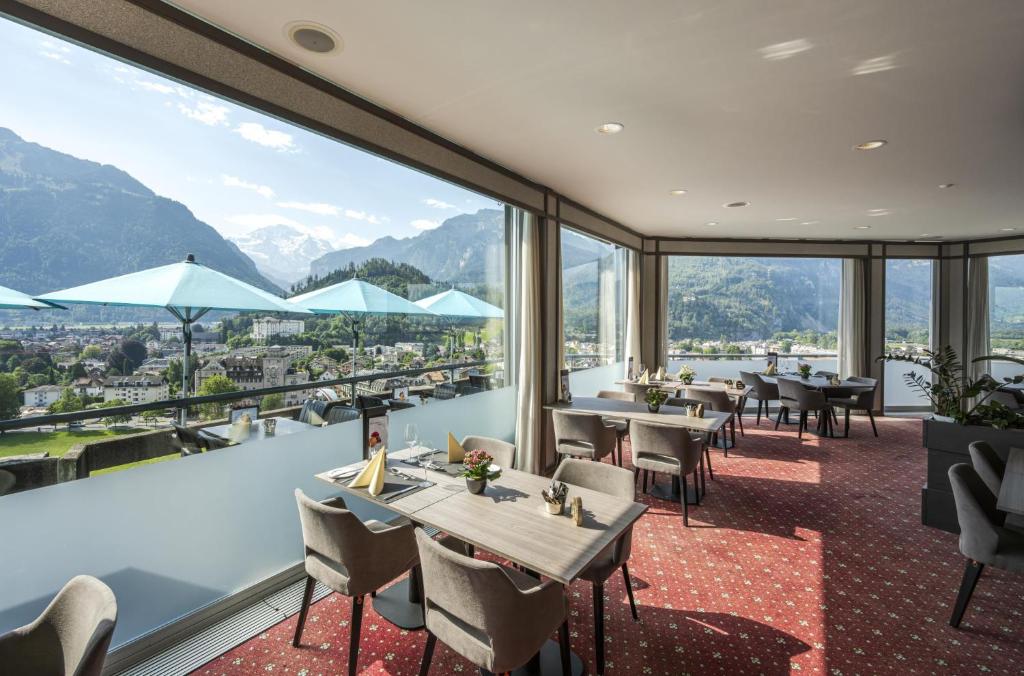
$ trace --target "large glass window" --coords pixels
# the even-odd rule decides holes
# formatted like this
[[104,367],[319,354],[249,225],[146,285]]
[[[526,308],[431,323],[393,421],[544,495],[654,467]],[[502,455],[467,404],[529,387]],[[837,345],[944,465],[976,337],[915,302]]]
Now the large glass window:
[[[885,285],[885,352],[890,353],[915,355],[931,347],[933,270],[934,264],[931,260],[899,259],[886,260]],[[905,374],[913,372],[928,377],[928,369],[903,362],[886,362],[885,367],[885,408],[894,411],[924,408],[927,403],[918,392],[909,388],[905,380]]]
[[[989,265],[990,344],[992,353],[1024,358],[1024,255],[990,256]],[[994,376],[998,378],[1015,375],[1021,372],[1021,368],[1011,363],[992,362],[991,367]]]
[[[36,295],[182,260],[189,253],[211,268],[285,297],[356,278],[415,302],[450,293],[462,299],[432,306],[439,316],[256,316],[231,312],[209,313],[194,330],[194,387],[202,393],[249,392],[263,387],[297,385],[298,392],[264,396],[261,409],[292,417],[307,395],[349,404],[349,386],[324,384],[356,375],[358,394],[396,400],[387,418],[391,448],[405,447],[407,425],[416,425],[420,444],[443,449],[447,434],[514,437],[515,390],[504,369],[506,206],[494,200],[210,94],[0,18],[0,284]],[[8,555],[0,569],[0,631],[29,621],[66,580],[82,571],[99,575],[113,587],[120,605],[114,648],[298,563],[301,539],[293,494],[296,487],[319,499],[333,490],[312,475],[359,459],[365,442],[360,419],[286,434],[290,426],[278,425],[278,435],[184,458],[171,430],[168,410],[136,415],[105,415],[101,410],[81,426],[39,426],[0,435],[0,465],[16,471],[15,491],[0,498],[0,538]],[[0,418],[167,400],[181,381],[181,327],[165,310],[93,306],[34,313],[0,310]],[[192,413],[206,424],[226,414],[223,406],[207,404]],[[52,538],[53,525],[72,517],[77,525]],[[356,500],[353,509],[366,516],[388,517]],[[601,331],[615,356],[620,341]],[[95,477],[98,468],[122,470]]]
[[609,389],[615,379],[622,376],[625,333],[626,249],[586,235],[567,227],[561,227],[562,296],[565,367],[570,370],[571,391],[576,395],[592,395],[601,389]]
[[767,352],[779,352],[782,370],[795,370],[798,361],[810,362],[815,370],[835,371],[841,263],[838,259],[674,256],[668,262],[667,334],[670,370],[675,370],[685,363],[694,368],[699,379],[710,377],[736,377],[739,370],[763,370]]

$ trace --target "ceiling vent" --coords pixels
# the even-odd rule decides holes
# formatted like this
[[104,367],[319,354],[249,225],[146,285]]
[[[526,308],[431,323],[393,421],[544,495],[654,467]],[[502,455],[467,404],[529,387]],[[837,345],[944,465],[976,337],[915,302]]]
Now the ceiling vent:
[[318,54],[328,54],[341,51],[343,47],[342,39],[333,31],[324,25],[304,21],[289,24],[286,28],[286,32],[290,40],[304,50]]

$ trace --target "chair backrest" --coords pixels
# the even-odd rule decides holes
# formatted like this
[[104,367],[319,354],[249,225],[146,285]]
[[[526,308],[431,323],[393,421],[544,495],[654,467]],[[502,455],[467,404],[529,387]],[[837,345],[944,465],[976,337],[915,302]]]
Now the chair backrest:
[[478,374],[469,374],[469,380],[471,385],[482,390],[490,389],[491,380],[489,376]]
[[707,382],[714,383],[726,383],[732,380],[727,378],[721,377],[709,377]]
[[385,400],[381,397],[366,395],[357,395],[355,407],[360,410],[363,410],[371,408],[386,408]]
[[514,468],[516,456],[516,445],[496,438],[473,435],[468,435],[462,439],[461,445],[468,452],[472,450],[482,450],[488,453],[503,470]]
[[330,425],[346,422],[359,419],[361,414],[359,410],[353,407],[341,405],[334,405],[329,408],[327,412],[326,422]]
[[1005,464],[991,445],[984,441],[976,441],[969,444],[969,451],[972,466],[991,493],[998,496],[1005,471]]
[[631,402],[636,402],[636,396],[634,393],[621,391],[607,390],[600,390],[597,394],[597,398],[601,398]]
[[702,402],[706,407],[718,412],[731,412],[735,410],[735,404],[725,390],[705,388],[687,387],[685,390],[685,398]]
[[16,479],[15,475],[8,471],[0,469],[0,497],[10,492],[14,487],[16,483]]
[[702,443],[693,439],[689,430],[679,426],[633,420],[631,424],[631,447],[634,455],[650,454],[678,458],[683,476],[692,472],[699,466],[702,450]]
[[454,399],[457,393],[456,386],[450,383],[443,383],[435,386],[434,391],[434,398],[441,400]]
[[183,456],[197,454],[210,449],[209,439],[208,439],[199,434],[197,430],[174,423],[171,423],[181,447],[181,452]]
[[628,382],[623,384],[623,388],[626,393],[634,394],[634,401],[643,400],[649,387]]
[[325,419],[326,411],[329,402],[313,399],[307,399],[303,404],[298,417],[298,421],[309,424],[311,423],[311,413],[316,413],[321,419]]
[[387,399],[387,404],[391,410],[400,410],[412,408],[416,408],[416,404],[406,400],[394,399]]
[[340,563],[346,570],[350,579],[356,581],[370,576],[375,565],[376,548],[371,545],[372,533],[360,519],[346,507],[342,499],[336,498],[331,505],[323,504],[308,497],[299,489],[295,489],[295,495],[298,506],[306,555],[316,554],[330,561]]
[[698,405],[704,402],[698,400],[685,398],[686,397],[669,397],[664,403],[663,405],[679,407],[686,407],[692,405]]
[[571,458],[565,458],[560,463],[553,476],[553,480],[603,493],[628,500],[635,500],[635,479],[633,474],[630,470],[607,463],[601,463]]
[[826,400],[824,395],[819,391],[808,388],[798,380],[787,378],[777,378],[780,397],[783,398],[796,401],[800,409],[808,410],[821,409],[826,406]]
[[961,554],[982,563],[990,563],[997,550],[1002,529],[998,524],[1000,517],[996,507],[996,497],[991,492],[974,469],[966,463],[958,463],[949,467],[948,474],[953,491],[958,521],[961,531],[959,543]]
[[997,402],[1013,410],[1018,410],[1022,407],[1014,393],[1006,391],[997,390],[991,393],[987,401],[990,402]]
[[600,458],[612,451],[615,443],[615,432],[605,426],[600,415],[587,413],[558,410],[554,410],[552,415],[554,432],[556,444],[568,441],[586,442],[592,445],[595,450],[595,457]]
[[838,376],[839,373],[826,370],[819,370],[814,373],[815,377],[816,376],[828,377],[829,378]]
[[754,398],[764,400],[775,400],[779,398],[779,390],[776,384],[767,382],[758,374],[750,372],[740,371],[741,380],[747,385],[753,388]]
[[465,384],[460,384],[457,389],[459,396],[467,396],[481,393],[487,391],[483,388],[479,387]]
[[877,390],[878,380],[870,377],[859,377],[855,376],[847,379],[849,381],[869,385],[872,389],[866,389],[856,392],[855,396],[858,408],[873,409]]
[[[38,618],[31,623],[5,636],[0,636],[0,651],[3,673],[18,674],[64,674],[78,676],[100,676],[117,619],[117,604],[113,593],[107,585],[92,576],[79,575],[72,579],[62,588]],[[15,636],[19,639],[19,650],[13,654],[5,648],[6,638]]]

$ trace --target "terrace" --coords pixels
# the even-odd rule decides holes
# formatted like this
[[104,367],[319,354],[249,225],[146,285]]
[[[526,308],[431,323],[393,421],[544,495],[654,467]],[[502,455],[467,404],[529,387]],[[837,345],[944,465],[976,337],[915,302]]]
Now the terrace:
[[[427,6],[256,2],[243,13],[230,1],[0,1],[12,110],[0,108],[0,211],[24,216],[57,255],[38,266],[22,264],[32,240],[13,227],[0,275],[0,312],[13,312],[0,349],[0,386],[17,386],[29,412],[0,422],[0,672],[41,670],[13,630],[31,623],[73,577],[85,574],[81,617],[98,674],[411,673],[823,673],[1014,672],[1024,655],[1020,629],[1024,580],[1024,198],[1014,180],[1023,148],[1015,67],[1024,64],[1024,10],[998,2],[955,2],[938,14],[927,3],[796,4],[769,14],[755,3],[545,4]],[[298,233],[269,254],[258,227]],[[298,241],[324,250],[315,259],[292,259]],[[53,405],[81,380],[80,406]],[[61,94],[37,90],[39,82],[66,82]],[[493,456],[473,474],[474,450]],[[95,111],[119,123],[90,127]],[[76,336],[55,327],[83,323]]]

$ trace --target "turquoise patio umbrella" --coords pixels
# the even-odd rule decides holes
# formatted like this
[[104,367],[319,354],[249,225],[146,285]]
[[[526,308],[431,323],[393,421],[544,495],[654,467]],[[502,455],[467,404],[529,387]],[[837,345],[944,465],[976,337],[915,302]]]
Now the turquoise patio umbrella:
[[56,308],[63,309],[58,305],[37,300],[28,295],[6,287],[0,286],[0,308],[7,309],[52,309]]
[[[359,279],[352,279],[292,297],[286,300],[292,305],[317,314],[338,314],[343,316],[349,321],[353,336],[352,365],[352,375],[356,376],[356,354],[360,324],[363,318],[370,315],[385,315],[394,314],[434,316],[433,312],[386,290]],[[355,404],[355,383],[352,383],[352,403]]]
[[444,292],[416,301],[416,304],[440,316],[451,319],[450,326],[451,334],[451,349],[453,354],[455,345],[454,335],[455,331],[455,320],[476,320],[499,319],[503,318],[504,314],[502,309],[464,292],[453,288]]
[[[62,303],[146,307],[164,307],[182,323],[184,343],[182,398],[189,396],[189,362],[191,354],[192,325],[211,310],[260,311],[298,313],[310,313],[268,292],[197,263],[193,255],[189,253],[184,262],[157,267],[38,296],[37,300]],[[182,425],[187,415],[187,409],[182,409]]]

